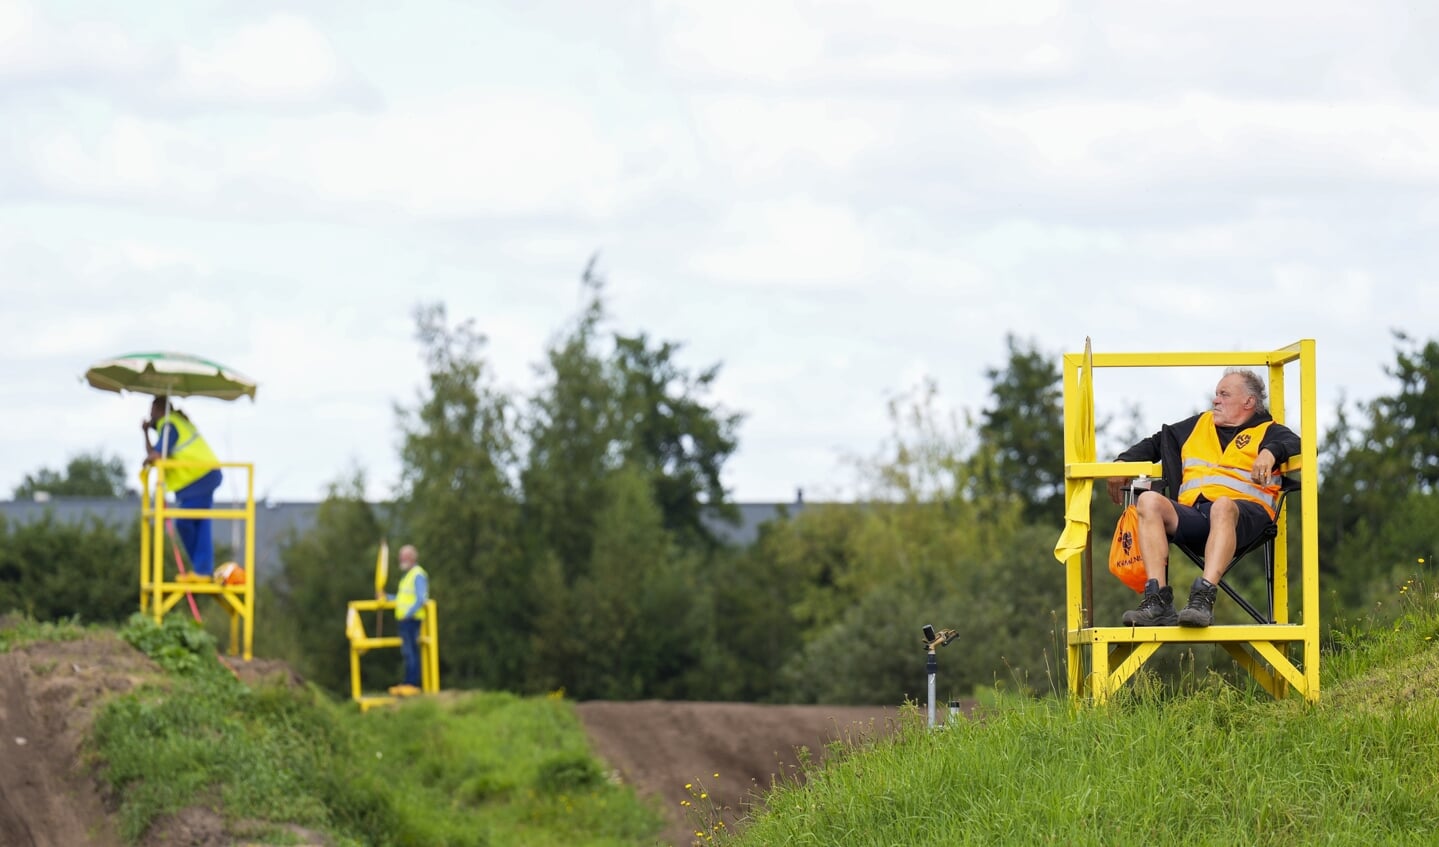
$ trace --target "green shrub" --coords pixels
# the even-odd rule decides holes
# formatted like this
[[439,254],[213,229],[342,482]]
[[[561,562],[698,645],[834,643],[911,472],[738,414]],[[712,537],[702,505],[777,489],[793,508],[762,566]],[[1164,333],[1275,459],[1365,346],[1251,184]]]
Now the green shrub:
[[588,788],[600,784],[605,777],[593,756],[577,753],[563,753],[550,756],[539,763],[535,783],[537,789],[544,793],[555,794]]

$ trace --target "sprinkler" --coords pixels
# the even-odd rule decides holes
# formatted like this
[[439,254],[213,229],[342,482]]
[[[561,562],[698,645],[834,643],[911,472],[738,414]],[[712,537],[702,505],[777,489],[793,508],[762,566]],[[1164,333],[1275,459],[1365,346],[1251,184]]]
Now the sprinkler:
[[928,727],[933,728],[936,724],[935,695],[937,669],[938,665],[936,651],[938,647],[943,646],[958,638],[958,633],[952,629],[941,630],[937,632],[932,625],[925,624],[923,628],[923,644],[927,652],[926,663],[927,685],[928,698],[927,703]]

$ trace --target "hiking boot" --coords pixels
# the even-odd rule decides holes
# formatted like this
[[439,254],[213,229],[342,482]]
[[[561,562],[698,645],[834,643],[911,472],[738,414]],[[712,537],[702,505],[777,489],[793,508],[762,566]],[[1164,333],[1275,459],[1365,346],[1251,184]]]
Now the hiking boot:
[[1172,588],[1168,586],[1160,588],[1156,579],[1149,579],[1145,586],[1144,598],[1137,609],[1125,612],[1122,619],[1124,625],[1133,626],[1172,626],[1179,621],[1172,603],[1173,597]]
[[1187,606],[1178,613],[1178,625],[1189,627],[1207,627],[1213,624],[1213,609],[1216,598],[1217,586],[1210,583],[1201,576],[1196,579],[1191,589]]

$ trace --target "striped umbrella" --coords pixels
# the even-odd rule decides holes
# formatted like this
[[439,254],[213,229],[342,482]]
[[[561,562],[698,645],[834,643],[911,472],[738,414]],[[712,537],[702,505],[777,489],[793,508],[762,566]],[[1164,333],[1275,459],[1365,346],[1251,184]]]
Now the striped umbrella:
[[126,354],[98,362],[89,368],[84,376],[89,384],[98,389],[120,393],[130,392],[169,397],[204,396],[232,401],[244,395],[254,399],[257,387],[256,382],[234,370],[216,362],[188,354],[169,352],[143,352]]

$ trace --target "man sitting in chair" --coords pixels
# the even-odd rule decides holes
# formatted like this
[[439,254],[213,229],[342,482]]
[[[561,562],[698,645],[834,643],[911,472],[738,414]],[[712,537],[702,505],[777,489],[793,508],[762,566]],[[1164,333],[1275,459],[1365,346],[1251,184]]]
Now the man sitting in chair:
[[[1266,407],[1266,389],[1259,375],[1248,369],[1228,368],[1216,387],[1212,410],[1167,426],[1121,453],[1116,461],[1162,462],[1168,491],[1178,491],[1174,500],[1157,491],[1141,491],[1136,502],[1139,524],[1139,543],[1148,579],[1140,606],[1123,614],[1124,625],[1210,627],[1217,588],[1236,551],[1254,542],[1275,521],[1281,481],[1275,469],[1301,450],[1297,434],[1273,420]],[[1192,585],[1187,606],[1176,614],[1172,589],[1166,584],[1170,540],[1204,551],[1204,572]],[[1108,491],[1114,503],[1121,503],[1127,477],[1108,478]]]

